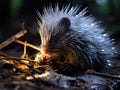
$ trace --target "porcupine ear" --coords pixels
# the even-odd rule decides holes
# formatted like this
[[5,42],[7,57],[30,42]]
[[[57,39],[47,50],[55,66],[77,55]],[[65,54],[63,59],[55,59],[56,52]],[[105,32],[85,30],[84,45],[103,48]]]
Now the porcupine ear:
[[67,30],[68,30],[71,24],[71,22],[69,18],[65,17],[64,17],[60,19],[59,24],[60,26]]

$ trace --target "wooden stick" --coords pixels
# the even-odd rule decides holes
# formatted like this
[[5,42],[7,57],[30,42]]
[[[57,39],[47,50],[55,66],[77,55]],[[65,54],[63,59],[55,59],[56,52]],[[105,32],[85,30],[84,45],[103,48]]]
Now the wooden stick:
[[112,75],[105,73],[97,72],[93,70],[88,70],[87,69],[86,74],[89,74],[93,75],[91,74],[101,76],[103,77],[116,79],[120,79],[120,76]]
[[25,35],[24,34],[28,33],[27,32],[26,30],[23,30],[21,31],[8,39],[1,44],[0,45],[0,51],[2,49],[11,43],[16,39],[17,39],[21,37]]
[[14,41],[23,45],[25,45],[32,48],[37,50],[40,51],[41,50],[40,47],[32,45],[32,44],[25,42],[20,41],[20,40],[17,39],[15,40]]

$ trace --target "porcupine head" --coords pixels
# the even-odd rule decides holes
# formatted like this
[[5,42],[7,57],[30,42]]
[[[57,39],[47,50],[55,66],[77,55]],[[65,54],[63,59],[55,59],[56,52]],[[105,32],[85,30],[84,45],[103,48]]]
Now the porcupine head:
[[[39,62],[44,64],[48,62],[52,62],[51,66],[54,66],[60,70],[65,71],[77,70],[81,72],[83,72],[88,69],[93,69],[98,70],[102,67],[108,67],[106,66],[111,65],[110,61],[114,56],[115,48],[113,47],[112,40],[111,41],[108,34],[104,33],[104,29],[100,28],[98,24],[94,20],[94,18],[87,16],[89,17],[84,16],[85,12],[85,10],[82,10],[80,13],[76,14],[78,10],[76,7],[73,7],[69,9],[69,6],[61,9],[62,10],[60,10],[57,5],[54,10],[52,7],[46,8],[44,9],[44,13],[41,15],[39,12],[38,15],[40,19],[40,20],[38,23],[40,27],[39,30],[41,41],[41,46],[42,60]],[[109,60],[109,64],[108,63]]]

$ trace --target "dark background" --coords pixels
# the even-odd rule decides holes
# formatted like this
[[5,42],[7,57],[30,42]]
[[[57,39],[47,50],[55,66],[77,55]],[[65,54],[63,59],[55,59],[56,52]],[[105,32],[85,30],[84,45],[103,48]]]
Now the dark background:
[[[116,46],[117,47],[119,47],[120,37],[120,0],[0,0],[0,43],[1,43],[21,30],[21,25],[24,21],[25,25],[25,27],[28,31],[27,35],[26,35],[20,39],[24,41],[26,41],[25,40],[30,43],[35,45],[39,45],[40,43],[40,38],[37,29],[36,20],[37,14],[36,16],[36,11],[39,10],[41,14],[44,6],[54,5],[53,6],[57,3],[58,3],[60,7],[70,4],[72,6],[77,6],[75,5],[81,6],[80,10],[86,7],[87,7],[88,11],[87,15],[93,14],[91,15],[102,22],[101,24],[105,27],[107,31],[111,33],[111,38],[115,38]],[[20,56],[23,52],[23,45],[22,45],[15,43],[13,43],[3,49],[1,50],[4,52],[10,55],[16,56]],[[31,55],[31,54],[37,52],[30,48],[28,50],[28,54]]]

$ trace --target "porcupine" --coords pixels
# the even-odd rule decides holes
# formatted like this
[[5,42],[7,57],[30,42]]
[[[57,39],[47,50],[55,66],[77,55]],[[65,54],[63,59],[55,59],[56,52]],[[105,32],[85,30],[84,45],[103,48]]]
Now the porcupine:
[[[103,68],[107,68],[111,66],[109,65],[112,65],[112,60],[115,56],[116,52],[116,48],[114,46],[114,41],[111,39],[110,38],[109,34],[106,32],[105,31],[93,17],[89,16],[85,16],[86,12],[86,9],[84,9],[78,13],[78,7],[71,7],[71,8],[68,6],[61,9],[57,6],[54,8],[50,7],[48,8],[44,8],[44,10],[43,14],[38,13],[38,15],[40,19],[40,21],[38,21],[39,26],[40,26],[38,30],[39,30],[41,41],[41,46],[40,46],[42,51],[40,52],[44,52],[46,57],[48,56],[49,57],[48,61],[54,62],[54,61],[58,62],[58,61],[62,63],[58,64],[60,63],[50,64],[55,68],[56,68],[61,71],[66,72],[72,71],[84,72],[88,69],[91,69],[99,71]],[[41,63],[45,61],[43,60],[39,61],[41,62]]]

